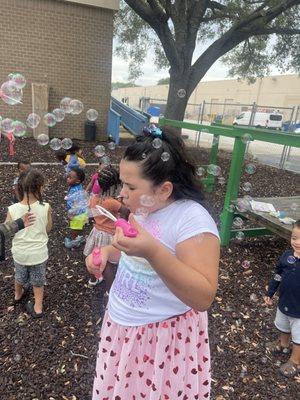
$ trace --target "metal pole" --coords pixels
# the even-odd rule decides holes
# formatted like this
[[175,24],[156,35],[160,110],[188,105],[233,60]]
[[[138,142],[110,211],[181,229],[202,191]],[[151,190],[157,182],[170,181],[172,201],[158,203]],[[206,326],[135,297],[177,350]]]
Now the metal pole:
[[[202,110],[202,104],[200,104],[199,107],[198,115],[198,119],[197,123],[199,124]],[[195,138],[195,146],[197,143],[197,141],[199,133],[197,130]]]
[[[205,100],[203,100],[201,114],[201,118],[200,123],[202,126],[204,111],[206,102],[205,104]],[[197,145],[197,149],[199,146],[200,139],[201,133],[201,131],[199,131],[198,136]]]

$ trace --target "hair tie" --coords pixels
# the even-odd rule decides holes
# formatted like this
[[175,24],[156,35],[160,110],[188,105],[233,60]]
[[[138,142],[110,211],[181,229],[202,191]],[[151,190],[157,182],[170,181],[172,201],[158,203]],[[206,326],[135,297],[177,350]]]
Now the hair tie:
[[153,124],[148,127],[144,127],[143,130],[144,135],[146,136],[150,136],[154,138],[158,138],[163,139],[163,134],[162,130],[158,127],[155,125]]

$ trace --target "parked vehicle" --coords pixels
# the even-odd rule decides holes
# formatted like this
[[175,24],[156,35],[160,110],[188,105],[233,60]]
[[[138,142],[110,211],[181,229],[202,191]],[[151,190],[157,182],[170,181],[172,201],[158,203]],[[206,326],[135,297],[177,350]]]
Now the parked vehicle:
[[[253,121],[251,125],[258,128],[281,129],[283,121],[283,115],[276,112],[272,113],[262,112],[256,112],[253,117]],[[252,112],[250,111],[245,111],[235,118],[232,125],[243,125],[247,126],[251,124],[250,123]]]
[[[299,133],[300,125],[300,121],[293,122],[289,121],[285,121],[282,126],[282,130],[285,132],[293,132]],[[298,129],[298,132],[297,131]]]

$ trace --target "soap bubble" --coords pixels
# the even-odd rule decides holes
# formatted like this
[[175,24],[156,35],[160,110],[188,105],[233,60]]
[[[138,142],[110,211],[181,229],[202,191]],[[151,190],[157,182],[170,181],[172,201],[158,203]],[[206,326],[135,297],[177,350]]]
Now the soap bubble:
[[146,159],[147,155],[146,153],[143,153],[142,156],[143,159]]
[[225,178],[221,176],[221,177],[218,178],[218,182],[220,185],[224,185],[226,183],[226,179]]
[[234,213],[235,209],[235,205],[234,204],[230,204],[226,209],[228,212],[233,213]]
[[248,144],[249,142],[253,140],[253,139],[252,135],[248,134],[244,134],[241,139],[244,144]]
[[268,358],[266,357],[262,357],[261,360],[262,365],[263,364],[267,364],[268,360]]
[[60,104],[60,108],[67,114],[70,114],[72,110],[70,104],[72,100],[70,97],[65,97],[61,100]]
[[38,144],[44,146],[48,144],[49,142],[49,136],[45,134],[41,134],[37,136],[37,140]]
[[105,147],[102,145],[97,145],[94,150],[95,155],[98,157],[103,157],[105,154]]
[[245,234],[241,231],[242,232],[237,232],[236,235],[236,239],[239,241],[243,241],[245,237]]
[[108,143],[108,149],[113,151],[114,149],[115,151],[116,145],[113,141],[112,141]]
[[152,143],[152,145],[155,149],[159,149],[162,145],[162,140],[158,138],[155,138]]
[[61,140],[57,138],[53,138],[50,142],[50,144],[49,144],[51,149],[56,151],[60,149],[61,149],[62,145],[62,144]]
[[258,298],[256,294],[254,293],[253,292],[250,296],[250,300],[253,302],[257,302],[258,300]]
[[170,158],[170,154],[167,152],[163,152],[161,156],[161,160],[165,162],[167,162]]
[[21,358],[21,355],[20,354],[16,354],[13,358],[15,362],[20,362]]
[[98,114],[97,110],[93,109],[89,109],[86,114],[87,119],[90,121],[96,121],[98,117],[99,114]]
[[18,88],[15,82],[11,80],[4,82],[1,86],[0,91],[2,100],[7,104],[9,105],[13,105],[20,104],[23,96],[23,94],[22,90]]
[[214,176],[219,176],[221,173],[221,168],[218,166],[213,164],[209,164],[211,165],[208,165],[207,170],[208,173]]
[[50,127],[54,127],[56,125],[57,121],[54,114],[50,113],[46,113],[43,118],[43,121],[46,126]]
[[2,120],[1,123],[2,130],[7,133],[12,132],[13,132],[13,120],[9,118],[6,118]]
[[248,192],[251,191],[252,187],[251,183],[249,182],[245,182],[242,187],[244,191]]
[[239,217],[235,217],[233,220],[233,226],[238,228],[243,226],[243,219]]
[[294,264],[296,262],[296,258],[293,256],[288,256],[287,258],[287,262],[290,264]]
[[16,120],[17,121],[13,121],[12,125],[13,131],[15,137],[21,137],[25,135],[26,133],[26,126],[23,122]]
[[250,174],[254,174],[256,170],[256,166],[253,164],[247,164],[245,168],[246,173]]
[[242,266],[244,269],[248,269],[250,266],[250,261],[249,260],[245,260],[242,262]]
[[277,274],[274,275],[274,280],[278,282],[280,282],[282,279],[281,275]]
[[74,115],[78,115],[83,111],[84,107],[83,103],[79,100],[78,100],[75,99],[70,102],[71,114]]
[[64,138],[61,142],[61,147],[66,150],[70,149],[71,148],[73,143],[71,139],[69,138]]
[[140,204],[145,207],[150,207],[154,206],[155,202],[155,200],[153,196],[147,195],[142,195],[140,198]]
[[196,170],[196,174],[199,176],[204,176],[205,174],[205,168],[201,167],[198,167]]
[[65,112],[64,110],[60,108],[55,108],[57,109],[54,109],[52,113],[55,117],[57,122],[62,122],[64,120],[65,116]]
[[8,78],[13,81],[16,85],[18,89],[22,89],[24,88],[26,84],[26,80],[24,76],[22,74],[18,73],[12,73],[10,74],[9,74]]
[[297,211],[299,207],[300,206],[296,203],[292,203],[290,207],[292,211]]
[[184,98],[186,95],[186,90],[184,89],[179,89],[177,93],[177,96],[180,98]]
[[39,125],[41,118],[38,114],[34,113],[32,113],[28,115],[26,122],[27,126],[31,128],[31,129],[35,129]]
[[101,158],[101,163],[104,165],[110,165],[111,163],[111,161],[109,157],[108,156],[104,156],[102,157]]
[[236,206],[237,210],[241,212],[245,212],[251,208],[250,201],[244,197],[244,198],[238,200]]

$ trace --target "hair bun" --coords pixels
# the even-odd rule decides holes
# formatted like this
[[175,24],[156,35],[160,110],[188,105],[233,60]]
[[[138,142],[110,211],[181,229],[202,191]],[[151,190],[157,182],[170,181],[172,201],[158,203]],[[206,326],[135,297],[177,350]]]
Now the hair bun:
[[152,124],[147,127],[145,127],[143,128],[143,132],[144,136],[150,136],[154,138],[158,138],[163,139],[163,133],[161,129],[155,125],[153,124]]

